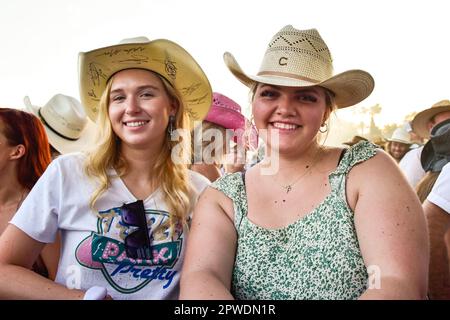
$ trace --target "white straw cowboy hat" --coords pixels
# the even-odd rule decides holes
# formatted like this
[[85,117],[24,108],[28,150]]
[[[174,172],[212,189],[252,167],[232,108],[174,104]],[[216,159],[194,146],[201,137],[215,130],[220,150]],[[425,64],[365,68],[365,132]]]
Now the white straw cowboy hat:
[[412,122],[412,127],[414,132],[418,135],[423,138],[430,138],[430,132],[428,126],[429,121],[436,115],[442,112],[450,111],[450,100],[443,100],[436,103],[430,108],[424,110],[418,113],[414,118]]
[[43,107],[34,106],[31,102],[28,96],[24,96],[24,103],[28,111],[34,114],[40,119],[44,126],[50,143],[56,150],[62,154],[73,152],[78,152],[83,151],[90,147],[94,144],[94,140],[96,129],[95,125],[87,116],[82,106],[79,101],[72,97],[61,94],[55,94]]
[[410,135],[405,126],[403,126],[394,130],[394,131],[390,139],[386,139],[387,141],[392,142],[397,142],[405,144],[414,144],[412,143]]
[[354,105],[369,96],[374,87],[374,80],[370,74],[361,70],[351,70],[333,76],[332,58],[327,46],[316,29],[304,30],[298,30],[289,25],[281,29],[271,40],[266,51],[259,71],[256,76],[248,75],[243,71],[231,53],[225,52],[224,59],[226,65],[236,78],[250,88],[256,82],[274,85],[298,87],[320,86],[330,90],[335,94],[335,101],[338,108],[342,108]]
[[81,103],[86,107],[87,115],[95,122],[98,112],[98,103],[109,79],[116,73],[123,70],[136,68],[149,70],[157,73],[166,79],[180,94],[192,125],[194,121],[201,121],[207,114],[212,101],[212,90],[208,78],[195,60],[187,51],[177,44],[169,40],[161,39],[151,41],[144,37],[135,38],[122,40],[120,44],[80,53],[79,58],[79,74]]

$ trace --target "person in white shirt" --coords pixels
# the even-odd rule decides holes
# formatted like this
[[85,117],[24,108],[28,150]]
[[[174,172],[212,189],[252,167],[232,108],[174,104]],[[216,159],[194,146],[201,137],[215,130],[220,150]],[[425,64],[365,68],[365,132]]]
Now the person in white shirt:
[[[415,116],[412,122],[412,128],[415,133],[422,138],[429,139],[431,129],[436,125],[447,119],[450,119],[450,100],[443,100],[436,103],[431,107],[420,112]],[[421,154],[423,147],[420,147],[407,152],[398,164],[406,176],[409,183],[414,188],[421,179],[425,176],[425,172],[422,168],[420,160]]]
[[[178,299],[180,271],[183,261],[191,212],[199,193],[209,184],[205,178],[187,169],[187,162],[180,161],[189,149],[189,121],[200,120],[207,114],[212,98],[211,86],[205,74],[190,54],[177,44],[165,39],[151,41],[142,38],[126,40],[121,44],[82,53],[79,60],[81,101],[89,117],[98,124],[99,133],[96,147],[83,153],[63,155],[54,160],[32,190],[0,239],[0,299]],[[25,269],[36,259],[45,244],[53,241],[58,231],[61,231],[61,256],[55,283]],[[176,138],[181,130],[187,131],[180,143]]]

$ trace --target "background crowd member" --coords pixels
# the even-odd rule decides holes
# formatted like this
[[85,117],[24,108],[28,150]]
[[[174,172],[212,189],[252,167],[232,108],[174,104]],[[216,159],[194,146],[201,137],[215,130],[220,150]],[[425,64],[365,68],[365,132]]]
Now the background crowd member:
[[[450,100],[443,100],[436,103],[431,107],[420,112],[416,115],[412,121],[412,130],[423,139],[429,139],[431,129],[436,125],[445,120],[450,119]],[[400,167],[406,176],[410,185],[414,188],[423,177],[426,174],[422,167],[420,159],[423,147],[419,147],[411,150],[405,155],[399,163]]]
[[56,94],[42,107],[36,106],[32,104],[28,96],[24,96],[24,103],[27,110],[37,116],[44,125],[50,145],[53,159],[62,154],[74,152],[80,152],[93,147],[95,144],[95,134],[96,130],[95,125],[88,117],[83,107],[78,100],[70,96],[60,94]]
[[[238,151],[245,154],[250,145],[255,150],[257,146],[257,135],[255,130],[241,112],[241,106],[230,98],[222,94],[215,92],[213,95],[213,101],[210,109],[204,121],[193,130],[193,162],[190,169],[200,173],[206,177],[212,182],[221,177],[224,172],[224,164],[225,160],[232,160],[231,155],[226,159],[224,158],[229,151]],[[232,150],[230,144],[234,142],[236,148]],[[227,135],[227,129],[234,131]],[[243,161],[246,159],[239,156],[239,160]],[[200,135],[200,128],[202,133]]]
[[364,137],[356,135],[354,136],[353,136],[352,140],[345,142],[342,143],[349,146],[352,146],[356,144],[361,141],[368,141],[368,139]]
[[450,168],[448,164],[450,161],[450,118],[438,124],[432,129],[430,139],[424,146],[421,156],[421,162],[426,175],[417,185],[417,192],[420,199],[424,203],[423,205],[428,224],[430,243],[429,294],[430,298],[435,299],[450,299],[450,271],[449,267],[450,249]]
[[[50,151],[47,137],[44,129],[38,118],[27,112],[8,108],[0,108],[0,225],[0,235],[5,230],[9,222],[17,211],[38,179],[44,172],[51,161]],[[59,242],[57,242],[45,246],[41,253],[37,258],[30,261],[30,265],[34,271],[42,275],[51,279],[55,278],[59,255]],[[31,215],[25,218],[31,219]]]
[[409,150],[413,142],[410,139],[410,134],[406,130],[404,126],[401,127],[397,128],[389,139],[387,139],[386,150],[395,160],[398,163],[404,156]]
[[[54,160],[37,183],[0,239],[0,298],[90,299],[174,299],[178,297],[180,271],[184,256],[187,229],[191,210],[198,195],[208,183],[203,176],[187,170],[187,161],[181,161],[189,149],[189,121],[200,120],[205,116],[211,103],[212,92],[208,79],[192,56],[176,43],[163,39],[151,41],[139,37],[120,44],[83,53],[79,57],[81,99],[89,117],[98,123],[99,133],[98,146],[87,154],[76,153],[60,156]],[[55,284],[24,269],[36,258],[45,243],[52,242],[59,229],[62,235],[61,257]],[[101,76],[92,70],[101,65]],[[140,59],[129,59],[138,51]],[[178,128],[182,141],[175,139]]]
[[[250,88],[252,95],[252,111],[259,134],[266,144],[266,158],[278,164],[278,170],[265,170],[263,161],[243,173],[227,175],[216,181],[202,195],[196,207],[182,277],[180,298],[187,299],[418,299],[426,297],[428,265],[428,245],[424,215],[419,201],[392,158],[370,142],[361,142],[348,149],[319,146],[318,137],[334,108],[345,108],[362,101],[373,91],[374,79],[365,71],[353,69],[333,76],[332,59],[327,46],[316,29],[300,30],[287,25],[271,39],[257,76],[245,74],[230,53],[224,53],[225,63],[234,76]],[[368,286],[368,272],[379,279],[379,286]],[[278,135],[279,139],[272,141],[272,137]]]

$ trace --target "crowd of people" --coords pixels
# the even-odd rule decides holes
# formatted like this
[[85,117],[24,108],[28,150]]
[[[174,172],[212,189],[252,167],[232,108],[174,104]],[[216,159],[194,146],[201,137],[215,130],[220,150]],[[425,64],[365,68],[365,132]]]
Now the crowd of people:
[[330,115],[338,109],[351,107],[367,98],[376,84],[370,73],[355,68],[335,75],[330,50],[316,29],[299,30],[288,24],[273,35],[264,54],[260,69],[256,75],[245,73],[232,54],[225,51],[223,59],[231,74],[250,90],[251,120],[244,116],[240,104],[227,96],[232,94],[214,92],[200,64],[179,44],[166,39],[150,40],[144,37],[125,39],[115,45],[79,53],[80,99],[56,93],[43,107],[33,105],[28,97],[24,98],[25,110],[0,108],[0,233],[0,299],[274,299],[450,299],[450,100],[443,100],[418,113],[411,122],[401,126],[381,143],[357,135],[338,148],[320,143],[320,137],[328,132]]

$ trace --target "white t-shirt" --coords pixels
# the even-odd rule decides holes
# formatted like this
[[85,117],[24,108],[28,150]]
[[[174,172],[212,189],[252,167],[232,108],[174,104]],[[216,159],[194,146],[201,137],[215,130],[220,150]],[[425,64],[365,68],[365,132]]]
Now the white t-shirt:
[[436,181],[430,193],[426,199],[431,202],[450,214],[450,163],[447,163],[443,168]]
[[[124,245],[124,237],[135,229],[123,224],[120,207],[125,203],[131,203],[137,200],[131,193],[120,178],[114,178],[109,189],[96,201],[97,214],[89,208],[90,197],[96,188],[92,180],[88,179],[83,170],[84,154],[78,153],[60,156],[52,162],[31,191],[11,222],[31,237],[41,242],[48,243],[53,242],[58,231],[61,230],[62,241],[61,256],[55,281],[70,288],[86,290],[94,285],[107,288],[108,294],[115,299],[177,299],[179,292],[179,282],[186,244],[186,232],[180,223],[171,233],[169,228],[167,207],[162,198],[162,192],[158,189],[144,201],[153,258],[152,260],[136,260],[127,258]],[[189,178],[196,199],[210,181],[196,172],[189,171]]]
[[399,165],[401,169],[406,176],[408,181],[413,188],[415,188],[418,182],[425,176],[425,172],[422,167],[420,159],[421,159],[421,153],[423,149],[423,145],[421,147],[408,151],[400,161]]

